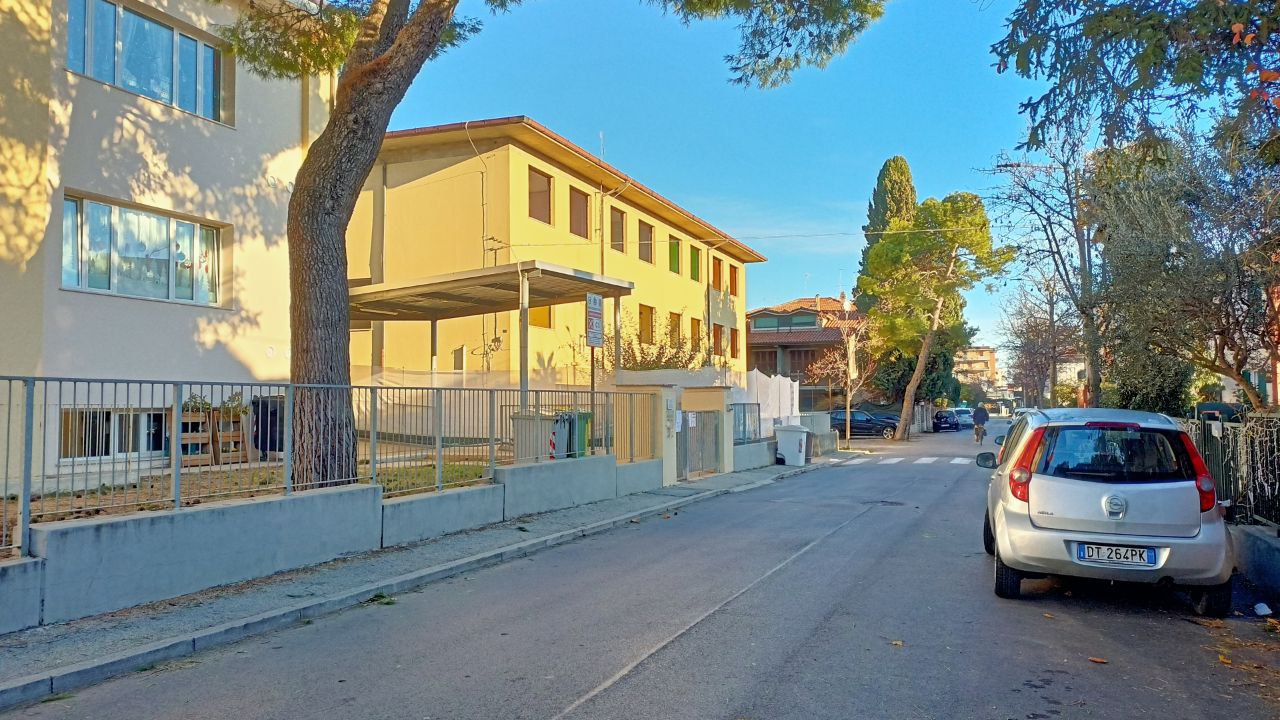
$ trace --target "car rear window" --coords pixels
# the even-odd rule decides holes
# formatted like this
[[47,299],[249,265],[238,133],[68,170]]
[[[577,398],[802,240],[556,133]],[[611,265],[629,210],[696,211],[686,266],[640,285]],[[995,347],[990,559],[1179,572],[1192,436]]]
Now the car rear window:
[[1164,482],[1175,480],[1192,480],[1195,476],[1192,463],[1177,431],[1146,428],[1108,428],[1082,427],[1051,427],[1045,437],[1045,450],[1039,467],[1041,474],[1064,478],[1119,483]]

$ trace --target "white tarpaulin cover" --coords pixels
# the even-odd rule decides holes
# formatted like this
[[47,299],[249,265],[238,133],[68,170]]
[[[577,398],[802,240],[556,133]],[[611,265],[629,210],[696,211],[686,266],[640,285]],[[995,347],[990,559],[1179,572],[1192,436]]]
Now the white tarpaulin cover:
[[757,370],[752,370],[747,375],[746,388],[734,387],[731,393],[731,402],[740,403],[757,403],[760,407],[761,435],[772,436],[774,425],[798,424],[800,419],[799,404],[799,383],[783,376],[769,376]]

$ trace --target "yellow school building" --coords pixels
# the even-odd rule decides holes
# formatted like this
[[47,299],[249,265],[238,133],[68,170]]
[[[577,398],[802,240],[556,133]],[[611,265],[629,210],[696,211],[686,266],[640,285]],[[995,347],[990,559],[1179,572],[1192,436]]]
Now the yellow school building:
[[[633,293],[621,299],[622,337],[641,344],[669,343],[677,336],[702,348],[707,363],[745,374],[746,266],[765,257],[532,119],[519,116],[389,132],[348,227],[348,273],[350,285],[393,285],[441,275],[535,260],[634,283]],[[517,311],[439,321],[436,331],[436,366],[433,373],[429,322],[354,321],[350,338],[354,382],[375,376],[408,384],[511,385],[517,380],[520,342]],[[539,308],[535,300],[530,311],[529,362],[531,382],[544,387],[588,384],[590,369],[583,302]],[[613,309],[605,309],[605,334],[617,333]]]

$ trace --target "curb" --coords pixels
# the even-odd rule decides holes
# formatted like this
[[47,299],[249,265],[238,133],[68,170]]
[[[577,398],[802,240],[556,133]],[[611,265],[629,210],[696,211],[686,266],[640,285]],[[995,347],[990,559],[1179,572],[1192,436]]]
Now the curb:
[[600,533],[629,523],[633,520],[664,513],[670,510],[725,494],[742,492],[822,468],[842,465],[845,461],[799,467],[767,479],[735,487],[709,490],[630,513],[403,574],[314,600],[231,621],[190,634],[171,637],[118,653],[0,682],[0,710],[6,710],[55,694],[73,691],[163,662],[176,659],[357,606],[377,594],[395,595],[418,589],[435,581],[528,555],[575,539]]

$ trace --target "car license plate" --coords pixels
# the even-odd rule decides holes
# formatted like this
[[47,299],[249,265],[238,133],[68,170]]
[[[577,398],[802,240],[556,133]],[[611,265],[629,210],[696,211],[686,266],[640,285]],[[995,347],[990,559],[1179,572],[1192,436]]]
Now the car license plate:
[[1156,549],[1151,547],[1117,546],[1077,543],[1077,557],[1079,561],[1112,563],[1129,565],[1152,566],[1156,565]]

